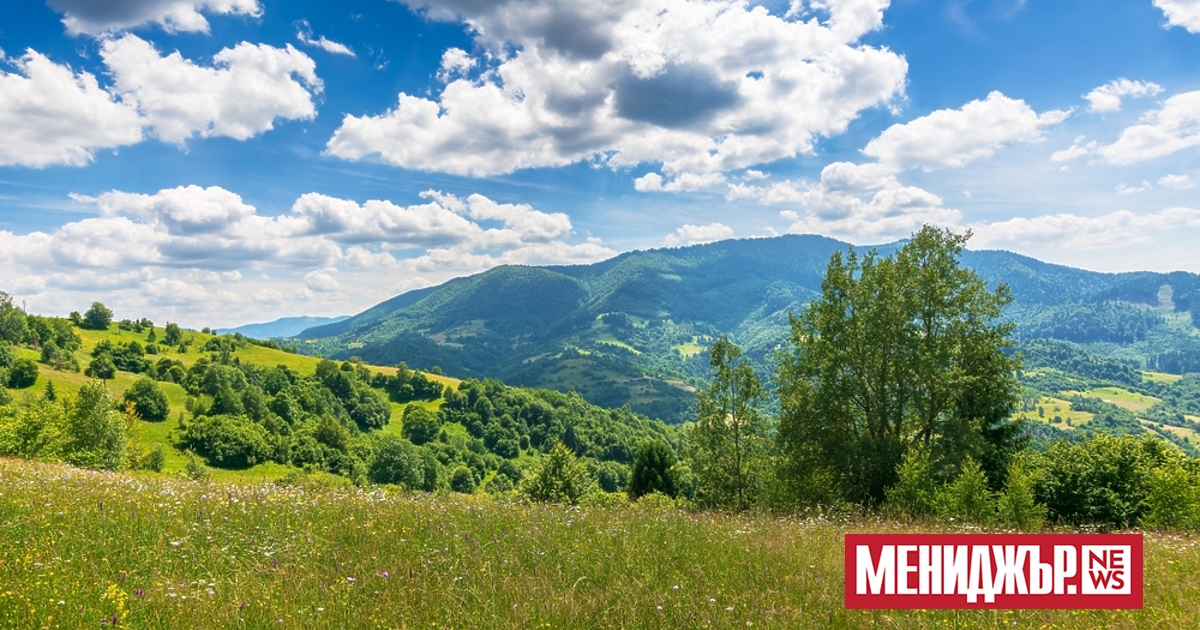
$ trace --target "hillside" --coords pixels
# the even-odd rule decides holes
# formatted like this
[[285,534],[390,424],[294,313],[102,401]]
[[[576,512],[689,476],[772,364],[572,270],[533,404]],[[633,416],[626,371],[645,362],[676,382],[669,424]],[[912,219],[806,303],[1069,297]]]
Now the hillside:
[[[296,339],[301,351],[339,358],[355,356],[384,366],[401,361],[426,369],[439,365],[447,373],[465,377],[493,376],[510,383],[580,392],[588,401],[611,408],[627,404],[636,411],[677,424],[693,416],[694,390],[709,377],[705,351],[717,336],[730,335],[767,374],[773,350],[787,338],[789,313],[798,312],[817,296],[829,256],[848,245],[825,237],[789,235],[775,238],[727,241],[689,247],[632,252],[596,264],[537,268],[508,266],[395,297],[343,322],[307,329]],[[1006,282],[1016,299],[1006,313],[1018,324],[1017,339],[1055,339],[1076,343],[1089,352],[1129,362],[1141,368],[1169,371],[1171,366],[1200,357],[1200,291],[1200,276],[1188,273],[1100,273],[1055,265],[1005,251],[967,251],[961,260],[993,285]],[[881,255],[892,251],[898,244],[880,246]]]
[[[217,335],[125,319],[102,330],[85,329],[64,319],[24,316],[32,342],[14,346],[0,338],[0,375],[15,362],[36,365],[36,380],[0,390],[0,455],[58,459],[64,455],[44,453],[43,446],[61,441],[48,426],[71,422],[73,396],[100,377],[113,407],[127,407],[123,398],[138,384],[162,391],[166,407],[157,419],[144,415],[141,401],[129,419],[133,440],[125,450],[131,467],[147,467],[173,476],[189,473],[189,449],[210,467],[209,473],[221,480],[276,480],[289,475],[333,475],[359,483],[368,481],[395,483],[428,490],[450,487],[463,492],[510,490],[550,443],[564,441],[582,458],[607,491],[623,488],[639,443],[654,438],[676,447],[678,439],[672,428],[625,410],[600,409],[574,395],[509,387],[495,380],[467,381],[407,369],[348,362],[338,363],[281,349],[276,343],[251,340],[240,335]],[[106,360],[115,368],[106,376],[93,371]]]

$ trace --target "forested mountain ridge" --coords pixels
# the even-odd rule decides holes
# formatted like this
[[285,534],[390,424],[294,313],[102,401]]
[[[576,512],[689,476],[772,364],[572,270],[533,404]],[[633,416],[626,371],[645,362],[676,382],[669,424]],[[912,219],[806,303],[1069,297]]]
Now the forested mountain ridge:
[[[457,376],[492,376],[513,383],[564,390],[574,388],[594,403],[614,407],[626,404],[643,413],[678,423],[691,414],[692,390],[709,376],[704,350],[720,335],[731,335],[764,372],[770,367],[772,351],[787,337],[789,313],[800,313],[818,295],[829,256],[849,245],[827,237],[790,235],[774,238],[733,240],[689,247],[630,252],[596,264],[548,267],[507,266],[398,296],[343,322],[304,330],[300,349],[339,358],[357,356],[380,365],[403,361],[422,369],[437,365]],[[991,285],[1006,283],[1015,297],[1006,314],[1017,323],[1017,339],[1058,339],[1083,344],[1089,351],[1150,367],[1159,354],[1200,352],[1200,333],[1192,323],[1200,303],[1200,276],[1190,273],[1101,273],[1052,264],[1006,251],[966,251],[961,263],[975,270]],[[894,251],[901,242],[877,247],[882,256]]]

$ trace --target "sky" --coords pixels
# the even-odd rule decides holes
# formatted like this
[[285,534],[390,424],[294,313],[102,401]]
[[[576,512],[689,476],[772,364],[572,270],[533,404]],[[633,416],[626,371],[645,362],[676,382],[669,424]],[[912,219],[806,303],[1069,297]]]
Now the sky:
[[572,264],[599,261],[625,251],[792,233],[821,234],[864,246],[903,239],[926,223],[973,233],[970,248],[1010,250],[1056,263],[1102,271],[1200,269],[1200,0],[342,0],[11,0],[0,14],[0,289],[33,312],[62,315],[100,300],[124,317],[220,328],[296,315],[350,315],[402,292],[505,264]]

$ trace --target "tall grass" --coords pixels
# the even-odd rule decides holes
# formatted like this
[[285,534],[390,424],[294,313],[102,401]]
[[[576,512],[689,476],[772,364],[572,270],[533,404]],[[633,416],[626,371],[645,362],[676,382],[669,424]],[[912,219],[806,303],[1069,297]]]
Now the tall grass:
[[733,628],[919,627],[1200,628],[1200,557],[1195,538],[1148,536],[1146,548],[1146,610],[1134,611],[843,611],[842,535],[851,531],[910,531],[906,526],[878,522],[723,515],[636,507],[578,508],[498,502],[484,497],[409,495],[389,490],[208,483],[86,471],[55,465],[0,459],[0,628],[96,628],[105,624],[138,628]]

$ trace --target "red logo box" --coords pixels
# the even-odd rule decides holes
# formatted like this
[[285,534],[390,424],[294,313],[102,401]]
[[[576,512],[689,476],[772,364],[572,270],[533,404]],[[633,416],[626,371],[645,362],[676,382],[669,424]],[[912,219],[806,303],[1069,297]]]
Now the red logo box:
[[853,609],[1142,609],[1143,605],[1143,535],[1136,534],[849,534],[845,535],[845,608]]

